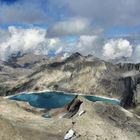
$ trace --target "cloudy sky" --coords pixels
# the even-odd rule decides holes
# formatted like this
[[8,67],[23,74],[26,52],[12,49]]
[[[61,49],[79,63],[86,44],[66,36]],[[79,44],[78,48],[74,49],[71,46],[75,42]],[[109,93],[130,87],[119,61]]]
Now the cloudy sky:
[[5,60],[9,57],[10,54],[20,51],[27,52],[31,52],[41,54],[51,55],[51,56],[60,54],[65,55],[72,53],[77,51],[85,55],[92,54],[98,57],[105,59],[113,59],[118,58],[127,57],[129,61],[140,62],[140,10],[139,6],[140,4],[140,0],[0,0],[0,59]]

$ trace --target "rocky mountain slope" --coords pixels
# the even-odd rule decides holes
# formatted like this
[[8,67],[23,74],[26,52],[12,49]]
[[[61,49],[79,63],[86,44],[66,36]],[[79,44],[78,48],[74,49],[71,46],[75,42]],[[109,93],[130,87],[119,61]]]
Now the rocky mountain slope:
[[32,54],[23,54],[17,53],[19,54],[14,54],[6,61],[0,61],[0,95],[5,95],[5,92],[10,89],[14,87],[17,83],[18,80],[24,78],[35,71],[39,66],[45,63],[46,65],[49,61],[48,58],[45,56],[38,55]]
[[[139,95],[140,73],[140,64],[128,64],[130,63],[124,64],[113,64],[109,62],[104,61],[89,55],[90,56],[83,56],[79,53],[75,53],[63,60],[56,58],[52,60],[52,59],[32,55],[28,55],[20,56],[14,63],[18,66],[13,68],[13,62],[12,65],[8,65],[8,69],[13,69],[9,72],[14,71],[16,74],[16,78],[11,81],[11,78],[6,81],[1,82],[1,89],[0,91],[1,95],[9,95],[24,91],[33,91],[48,90],[46,89],[53,90],[59,90],[69,92],[75,92],[83,94],[101,95],[102,96],[117,98],[122,100],[122,106],[127,107],[134,106],[140,102]],[[20,76],[16,73],[17,69],[19,70]],[[8,72],[8,74],[13,76],[14,75]],[[8,87],[3,89],[2,87],[6,86]]]
[[[97,102],[93,103],[83,98],[78,98],[83,102],[77,114],[70,119],[64,118],[52,118],[46,119],[42,117],[38,110],[32,109],[29,105],[24,103],[15,101],[11,101],[7,99],[2,99],[1,97],[0,102],[0,110],[1,108],[0,117],[0,128],[4,128],[0,132],[0,140],[12,140],[10,139],[19,140],[32,140],[30,139],[37,140],[62,140],[66,134],[70,129],[74,131],[75,135],[73,135],[73,140],[111,140],[139,140],[140,134],[140,118],[132,113],[124,109],[119,106],[115,106],[107,103]],[[78,114],[82,111],[85,111],[85,113],[79,116]]]

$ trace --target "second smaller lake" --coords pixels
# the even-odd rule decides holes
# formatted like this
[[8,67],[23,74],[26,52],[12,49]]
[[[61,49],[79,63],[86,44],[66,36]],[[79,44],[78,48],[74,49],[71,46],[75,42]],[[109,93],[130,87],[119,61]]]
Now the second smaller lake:
[[98,96],[93,96],[95,95],[91,96],[84,96],[85,98],[89,100],[94,102],[99,101],[105,102],[106,103],[110,103],[114,105],[120,105],[120,101],[116,99],[107,98]]

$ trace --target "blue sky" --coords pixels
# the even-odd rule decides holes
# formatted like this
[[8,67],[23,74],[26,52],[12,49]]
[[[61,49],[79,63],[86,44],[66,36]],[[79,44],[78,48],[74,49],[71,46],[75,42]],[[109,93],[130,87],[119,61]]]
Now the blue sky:
[[111,27],[106,30],[105,35],[110,38],[115,37],[116,37],[123,36],[121,37],[125,36],[123,37],[128,36],[132,34],[133,35],[135,33],[140,33],[140,26],[139,25],[137,26],[131,26],[127,27],[129,26],[124,27],[126,26]]
[[6,3],[11,4],[17,1],[18,0],[1,0],[1,2],[5,2]]

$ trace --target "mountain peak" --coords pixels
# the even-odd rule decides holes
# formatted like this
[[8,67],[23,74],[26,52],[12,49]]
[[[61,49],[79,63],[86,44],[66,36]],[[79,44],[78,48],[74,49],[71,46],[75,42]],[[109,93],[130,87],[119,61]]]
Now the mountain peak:
[[76,52],[74,53],[67,58],[66,57],[66,61],[70,61],[84,58],[85,57],[78,52]]

